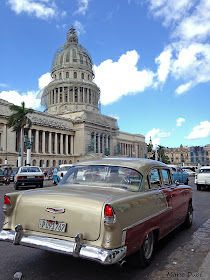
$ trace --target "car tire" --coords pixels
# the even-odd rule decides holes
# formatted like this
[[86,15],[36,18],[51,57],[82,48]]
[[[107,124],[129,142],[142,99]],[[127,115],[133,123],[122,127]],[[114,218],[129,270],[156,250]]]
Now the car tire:
[[190,228],[192,226],[193,216],[193,209],[192,202],[193,201],[189,202],[187,214],[186,218],[183,224],[184,227],[186,228]]
[[148,266],[151,262],[154,254],[155,244],[155,237],[154,232],[149,232],[145,237],[141,247],[140,250],[133,254],[129,256],[128,256],[127,260],[128,264],[129,264],[134,267],[139,267],[144,268]]
[[186,182],[183,184],[188,185],[189,179],[187,178]]
[[197,190],[200,191],[201,189],[201,185],[197,184]]
[[43,188],[43,183],[44,182],[40,183],[39,187],[42,188]]
[[19,185],[16,183],[14,183],[14,187],[16,191],[17,190],[19,189]]

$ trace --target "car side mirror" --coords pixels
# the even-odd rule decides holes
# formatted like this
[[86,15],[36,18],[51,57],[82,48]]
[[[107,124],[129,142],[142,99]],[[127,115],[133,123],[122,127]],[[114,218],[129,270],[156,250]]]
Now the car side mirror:
[[176,186],[179,186],[179,181],[177,179],[175,182]]

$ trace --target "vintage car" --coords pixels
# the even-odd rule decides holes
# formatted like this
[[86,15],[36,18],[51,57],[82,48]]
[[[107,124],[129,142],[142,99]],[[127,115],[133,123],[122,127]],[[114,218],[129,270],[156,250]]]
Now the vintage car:
[[210,187],[210,166],[204,166],[200,168],[199,173],[195,175],[195,183],[197,186],[197,190],[201,190],[202,186],[203,187],[205,188]]
[[176,165],[174,165],[168,164],[168,166],[171,170],[172,175],[174,182],[182,183],[183,184],[188,185],[189,179],[189,174],[183,170],[180,166]]
[[36,166],[22,166],[21,168],[20,166],[14,177],[14,187],[17,191],[21,186],[29,186],[34,185],[38,187],[43,187],[44,175],[40,167]]
[[71,255],[76,257],[85,258],[104,264],[112,264],[120,262],[125,259],[135,265],[144,267],[150,264],[154,252],[155,244],[179,225],[190,227],[192,223],[193,210],[192,205],[192,191],[189,186],[174,184],[169,167],[161,162],[144,159],[120,158],[103,158],[105,159],[80,162],[72,166],[59,184],[53,187],[11,193],[5,195],[3,208],[5,219],[0,235],[0,240],[11,242],[16,245],[18,244]]

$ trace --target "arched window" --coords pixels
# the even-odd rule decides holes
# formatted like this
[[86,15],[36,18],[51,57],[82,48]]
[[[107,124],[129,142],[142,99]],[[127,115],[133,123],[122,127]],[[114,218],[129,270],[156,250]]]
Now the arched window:
[[74,72],[74,78],[77,78],[77,72]]
[[59,79],[62,79],[62,75],[63,74],[59,73]]
[[78,102],[78,90],[79,89],[75,88],[75,102]]
[[70,60],[70,51],[68,51],[66,55],[66,62],[69,62]]
[[89,74],[88,76],[88,81],[89,79]]
[[83,64],[83,57],[80,53],[79,57],[80,55],[80,63]]
[[69,72],[66,72],[66,78],[69,78]]
[[84,73],[81,73],[81,79],[84,79]]
[[53,160],[53,167],[56,167],[56,160]]
[[77,62],[76,55],[76,50],[74,49],[72,49],[73,58],[73,62]]
[[56,74],[54,77],[56,81]]

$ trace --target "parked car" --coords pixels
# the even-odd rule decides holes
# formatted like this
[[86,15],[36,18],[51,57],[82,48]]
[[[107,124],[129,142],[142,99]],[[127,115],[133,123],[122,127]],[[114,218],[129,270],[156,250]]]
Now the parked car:
[[82,258],[86,258],[104,264],[113,264],[121,261],[125,258],[134,265],[145,267],[151,263],[156,243],[175,228],[181,224],[187,227],[191,227],[193,214],[192,201],[192,189],[188,186],[174,184],[169,167],[163,163],[145,159],[119,158],[103,158],[105,159],[80,162],[71,167],[60,183],[56,186],[43,190],[39,189],[5,194],[3,210],[5,215],[5,220],[2,231],[0,231],[0,240],[22,245],[58,252]]
[[72,164],[63,164],[59,166],[59,170],[58,170],[57,174],[60,178],[61,180],[70,168],[71,166],[72,168]]
[[10,184],[10,176],[13,171],[12,166],[13,165],[7,164],[0,164],[0,183],[7,185]]
[[168,166],[171,170],[171,171],[173,178],[174,182],[176,182],[182,184],[188,185],[189,180],[189,176],[188,173],[183,170],[180,166],[174,165],[169,164]]
[[17,191],[21,186],[37,185],[35,186],[43,188],[44,175],[41,169],[37,166],[23,166],[19,168],[14,178],[14,187]]
[[56,173],[56,170],[53,174],[53,182],[54,184],[58,184],[62,179],[67,172],[69,170],[72,165],[73,164],[61,164],[63,165],[59,165],[59,167]]
[[190,176],[195,176],[196,172],[191,170],[191,169],[183,167],[183,171],[185,172]]
[[17,173],[18,170],[17,170],[13,171],[13,172],[10,176],[10,181],[13,182],[14,182],[14,177]]
[[195,175],[195,183],[197,186],[197,190],[201,190],[202,187],[206,187],[210,186],[210,166],[204,166],[200,168],[199,173]]

